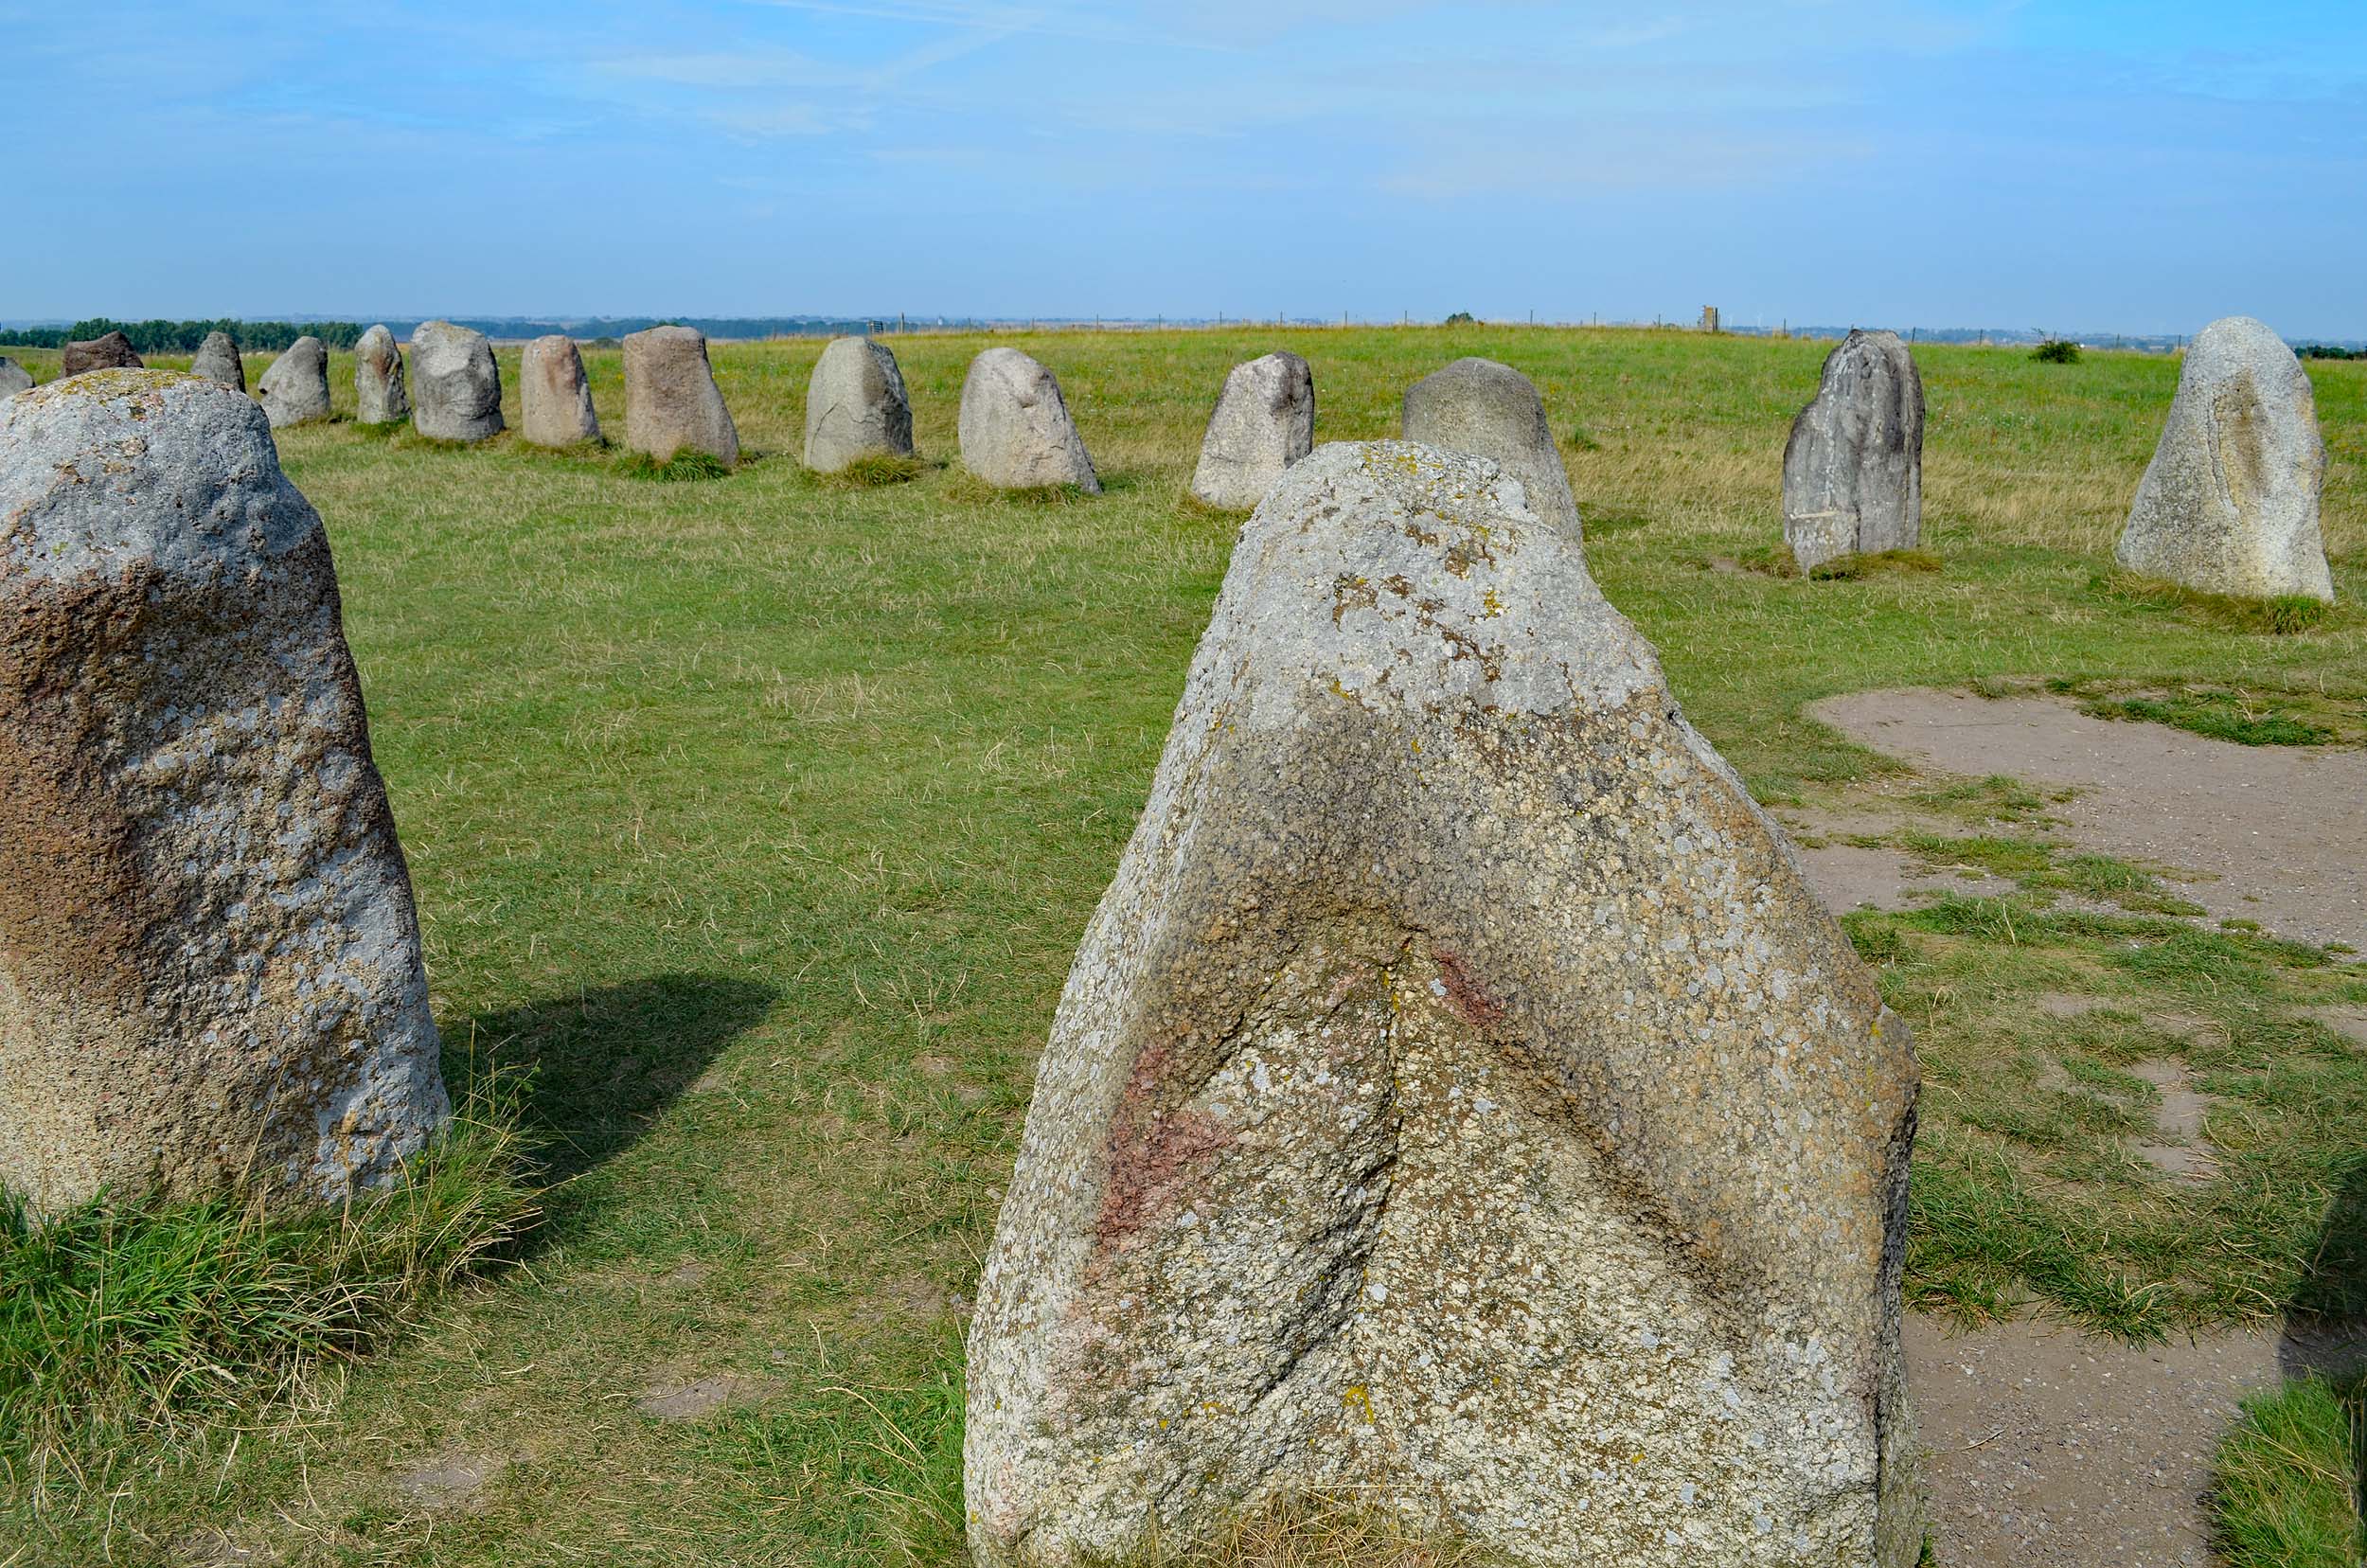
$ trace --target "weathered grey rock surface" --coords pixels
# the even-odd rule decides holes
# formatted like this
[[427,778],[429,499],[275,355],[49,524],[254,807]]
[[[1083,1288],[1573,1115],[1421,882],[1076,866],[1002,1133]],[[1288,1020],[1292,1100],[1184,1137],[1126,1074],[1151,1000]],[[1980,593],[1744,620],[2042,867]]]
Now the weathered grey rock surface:
[[982,1568],[1124,1559],[1152,1541],[1187,1542],[1237,1510],[1309,1492],[1356,1494],[1531,1564],[1910,1566],[1921,1546],[1899,1342],[1906,1184],[1917,1077],[1909,1036],[1801,876],[1785,839],[1675,706],[1652,650],[1602,597],[1565,523],[1541,519],[1494,461],[1387,441],[1325,446],[1287,472],[1244,527],[1143,813],[1064,989],[981,1287],[970,1342],[965,1476],[971,1548]]
[[1919,374],[1908,347],[1894,332],[1853,330],[1824,361],[1818,395],[1794,419],[1782,468],[1786,542],[1803,572],[1845,555],[1916,548],[1920,541],[1920,469],[1925,406]]
[[243,391],[248,390],[239,346],[227,331],[218,330],[208,333],[193,358],[190,373]]
[[1283,350],[1232,367],[1208,424],[1190,490],[1193,496],[1207,505],[1227,509],[1253,509],[1285,471],[1311,452],[1315,407],[1311,370],[1303,358]]
[[328,349],[320,338],[308,334],[300,337],[269,366],[258,381],[257,395],[274,429],[329,419],[331,406],[328,376]]
[[1405,440],[1494,459],[1529,492],[1529,505],[1543,520],[1568,528],[1575,537],[1581,528],[1578,510],[1539,393],[1528,378],[1509,366],[1481,358],[1467,356],[1410,386],[1403,401],[1402,430]]
[[703,453],[737,467],[740,448],[735,424],[714,379],[703,334],[688,327],[667,325],[627,335],[623,341],[627,408],[627,447],[664,462],[685,451]]
[[97,339],[67,342],[62,352],[60,379],[103,368],[141,368],[145,364],[120,330],[111,331]]
[[522,438],[530,443],[549,447],[565,447],[600,438],[600,429],[578,347],[570,335],[550,333],[529,342],[522,352],[521,377]]
[[489,339],[477,331],[440,320],[422,323],[412,333],[409,376],[413,426],[419,434],[439,439],[472,442],[488,438],[505,429],[499,371]]
[[31,375],[14,361],[4,355],[0,355],[0,400],[4,400],[23,391],[30,389],[35,383]]
[[48,1211],[98,1193],[194,1195],[250,1169],[267,1184],[332,1200],[383,1176],[447,1114],[409,881],[371,749],[328,543],[317,513],[281,474],[264,413],[241,392],[169,372],[107,371],[38,388],[0,406],[0,736],[12,783],[0,829],[0,1179]]
[[411,415],[404,366],[399,347],[388,328],[375,324],[357,340],[355,374],[358,423],[374,425],[399,422]]
[[2214,322],[2191,341],[2164,431],[2139,490],[2115,554],[2121,566],[2211,593],[2258,598],[2298,596],[2332,602],[2335,593],[2323,548],[2320,512],[2325,454],[2317,420],[2311,383],[2296,357],[2272,330],[2253,318],[2238,316]]
[[958,418],[958,439],[963,464],[977,478],[997,489],[1030,489],[1074,485],[1089,493],[1101,494],[1101,483],[1051,370],[1023,352],[1006,347],[985,349],[974,358],[966,376]]
[[810,377],[807,402],[804,463],[817,472],[836,472],[865,456],[908,456],[913,454],[912,417],[907,390],[895,357],[887,347],[863,336],[840,336],[827,345]]

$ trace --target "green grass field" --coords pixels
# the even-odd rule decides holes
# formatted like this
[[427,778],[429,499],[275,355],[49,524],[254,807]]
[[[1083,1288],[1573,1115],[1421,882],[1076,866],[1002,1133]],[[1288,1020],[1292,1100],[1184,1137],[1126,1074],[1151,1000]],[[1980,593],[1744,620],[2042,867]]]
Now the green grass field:
[[[798,467],[805,385],[819,342],[717,347],[718,375],[755,461],[728,479],[669,483],[631,474],[616,454],[447,448],[340,423],[282,433],[284,465],[328,521],[378,749],[416,881],[451,1077],[531,1070],[519,1118],[550,1159],[544,1220],[508,1265],[431,1309],[400,1341],[170,1435],[117,1439],[70,1485],[32,1488],[18,1459],[0,1506],[0,1563],[224,1561],[225,1541],[281,1563],[488,1565],[944,1562],[958,1543],[962,1318],[1069,957],[1138,811],[1237,525],[1184,499],[1202,424],[1228,365],[1281,346],[1314,366],[1320,440],[1392,436],[1403,387],[1460,354],[1502,358],[1537,381],[1564,450],[1603,588],[1658,646],[1686,710],[1766,799],[1818,804],[1889,767],[1802,715],[1820,696],[1885,686],[2066,681],[2117,702],[2198,687],[2177,707],[2280,714],[2354,739],[2366,718],[2367,364],[2312,365],[2329,450],[2326,534],[2345,608],[2283,636],[2107,579],[2110,547],[2169,404],[2174,361],[2108,353],[2056,366],[2009,349],[1927,348],[1926,545],[1944,568],[1815,582],[1734,567],[1779,536],[1779,454],[1828,345],[1661,332],[1473,328],[1006,336],[1057,371],[1109,490],[1097,500],[997,498],[960,475],[952,422],[974,337],[899,337],[924,469],[908,482],[866,488],[816,481]],[[2367,972],[2338,955],[2185,922],[2144,870],[2065,853],[2009,791],[1931,782],[1933,811],[2020,883],[2015,894],[1848,922],[1922,1044],[1927,1078],[1910,1290],[1918,1306],[1966,1318],[2038,1310],[2134,1337],[2285,1310],[2359,1310],[2367,1244],[2367,1062],[2301,1008],[2367,999]],[[2162,1011],[2207,1017],[2215,1042],[2195,1069],[2226,1107],[2219,1179],[2174,1188],[2126,1151],[2151,1089],[2120,1069],[2160,1049]],[[660,1420],[643,1399],[705,1382],[731,1397],[702,1417]],[[619,356],[587,354],[603,421],[622,434]],[[2052,1019],[2036,999],[2064,989],[2106,997],[2106,1012]],[[2066,888],[2118,901],[2122,916],[2065,911]],[[351,410],[351,359],[331,363],[341,415]],[[46,380],[57,356],[9,350]]]

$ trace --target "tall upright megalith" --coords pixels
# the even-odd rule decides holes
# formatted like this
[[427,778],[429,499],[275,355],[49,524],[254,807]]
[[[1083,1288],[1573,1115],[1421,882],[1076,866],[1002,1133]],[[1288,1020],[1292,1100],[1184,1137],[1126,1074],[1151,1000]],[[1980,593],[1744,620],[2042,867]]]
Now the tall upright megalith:
[[560,448],[600,439],[600,429],[579,351],[573,338],[564,334],[548,334],[530,341],[523,350],[521,364],[521,437],[530,444]]
[[444,320],[422,322],[412,334],[409,389],[413,403],[413,428],[421,435],[441,440],[472,442],[484,440],[505,429],[499,369],[489,340],[481,333]]
[[1908,347],[1892,331],[1853,330],[1824,361],[1818,394],[1794,419],[1782,465],[1786,542],[1802,572],[1846,555],[1915,548],[1920,542],[1922,449],[1925,405],[1918,371]]
[[309,334],[301,336],[267,368],[258,382],[257,396],[274,428],[329,419],[332,409],[328,376],[328,350],[322,339]]
[[94,339],[70,341],[64,345],[62,356],[61,379],[106,368],[141,368],[144,363],[126,335],[118,329]]
[[399,346],[390,330],[383,325],[374,325],[361,336],[356,345],[355,382],[357,404],[356,423],[366,425],[382,425],[400,422],[411,416],[404,366]]
[[665,324],[625,336],[623,343],[628,448],[665,463],[685,451],[714,456],[729,468],[739,465],[740,451],[736,426],[715,381],[703,334],[692,328]]
[[102,1192],[192,1197],[237,1179],[329,1200],[383,1178],[447,1115],[410,883],[370,742],[328,544],[318,515],[280,472],[264,412],[246,396],[209,381],[165,372],[113,370],[56,383],[0,404],[0,748],[11,785],[0,828],[0,1181],[48,1212]]
[[1311,452],[1315,406],[1312,372],[1303,357],[1279,350],[1231,367],[1208,424],[1189,492],[1205,505],[1226,509],[1254,508],[1285,470]]
[[2216,321],[2195,336],[2188,348],[2167,423],[2137,493],[2115,553],[2122,567],[2207,592],[2251,598],[2304,597],[2330,603],[2336,597],[2323,546],[2320,510],[2325,458],[2310,382],[2293,352],[2272,330],[2254,318],[2239,316]]
[[1140,819],[1065,986],[981,1285],[969,1346],[965,1479],[971,1552],[982,1568],[1117,1561],[1218,1531],[1237,1512],[1315,1495],[1353,1495],[1522,1563],[1566,1568],[1910,1568],[1922,1545],[1899,1344],[1907,1175],[1917,1073],[1908,1034],[1743,785],[1678,712],[1652,649],[1602,597],[1566,525],[1543,519],[1495,461],[1387,441],[1325,446],[1289,471],[1244,526]]
[[913,455],[912,414],[906,386],[892,350],[865,336],[834,337],[819,357],[810,379],[806,409],[804,466],[818,472],[839,472],[862,458]]
[[206,334],[193,358],[190,373],[245,392],[247,386],[241,354],[235,339],[226,330],[215,330]]
[[997,346],[975,355],[966,375],[957,421],[958,447],[966,470],[992,489],[1027,490],[1070,486],[1095,495],[1102,492],[1101,483],[1054,376],[1046,366],[1018,349]]
[[1526,376],[1509,366],[1483,358],[1465,357],[1416,383],[1404,394],[1401,427],[1405,440],[1494,459],[1529,492],[1529,505],[1542,520],[1567,528],[1575,538],[1580,530],[1579,513],[1539,392]]

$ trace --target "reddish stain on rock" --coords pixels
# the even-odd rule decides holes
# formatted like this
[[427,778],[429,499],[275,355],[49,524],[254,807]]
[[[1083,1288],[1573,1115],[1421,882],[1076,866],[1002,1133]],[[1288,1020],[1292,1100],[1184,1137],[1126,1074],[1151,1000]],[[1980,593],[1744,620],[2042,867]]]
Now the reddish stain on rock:
[[1446,1001],[1458,1017],[1476,1027],[1487,1027],[1501,1021],[1505,1011],[1504,1005],[1488,996],[1472,976],[1462,959],[1452,952],[1442,947],[1433,947],[1432,953],[1447,992]]

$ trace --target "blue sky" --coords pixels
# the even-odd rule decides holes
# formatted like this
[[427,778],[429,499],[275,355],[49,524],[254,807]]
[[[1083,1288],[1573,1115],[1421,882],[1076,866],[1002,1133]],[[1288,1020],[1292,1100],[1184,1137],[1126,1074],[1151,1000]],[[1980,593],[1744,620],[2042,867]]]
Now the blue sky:
[[7,146],[0,316],[590,313],[1294,314],[1683,317],[1715,301],[1731,320],[2181,331],[2244,311],[2292,335],[2367,337],[2367,2],[2229,5],[2222,0],[1769,0],[1711,4],[1424,4],[1415,0],[733,0],[232,3],[0,2],[0,145]]

